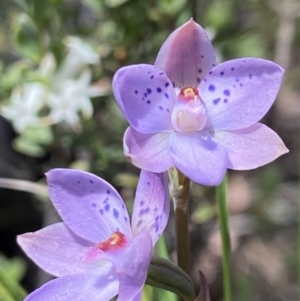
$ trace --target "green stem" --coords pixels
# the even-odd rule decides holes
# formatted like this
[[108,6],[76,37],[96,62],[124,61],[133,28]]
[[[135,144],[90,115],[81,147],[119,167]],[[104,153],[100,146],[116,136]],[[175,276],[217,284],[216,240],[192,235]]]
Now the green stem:
[[188,229],[189,225],[189,198],[188,200],[189,192],[189,185],[190,181],[179,171],[173,166],[169,171],[169,176],[171,184],[172,194],[174,203],[175,217],[176,236],[177,242],[177,252],[178,266],[182,269],[189,275],[190,256],[189,243],[189,233]]
[[222,259],[223,277],[223,281],[224,301],[231,301],[231,295],[230,272],[230,237],[228,223],[228,212],[226,196],[227,180],[226,174],[222,182],[216,189],[216,194],[218,206],[219,216],[220,229],[222,242],[222,255],[223,253]]

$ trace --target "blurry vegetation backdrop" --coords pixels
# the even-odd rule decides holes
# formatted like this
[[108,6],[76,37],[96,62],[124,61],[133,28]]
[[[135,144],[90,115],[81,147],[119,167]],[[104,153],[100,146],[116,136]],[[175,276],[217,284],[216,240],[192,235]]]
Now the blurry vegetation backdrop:
[[[300,258],[297,248],[297,230],[299,190],[300,132],[300,1],[295,0],[69,0],[0,0],[0,222],[0,279],[4,275],[12,281],[21,282],[28,293],[51,278],[24,257],[15,240],[17,234],[40,229],[44,225],[55,223],[58,218],[47,198],[44,173],[52,168],[61,167],[81,168],[99,175],[118,188],[130,208],[133,197],[139,171],[126,161],[122,149],[122,136],[127,125],[114,100],[111,90],[111,79],[117,69],[127,64],[146,63],[153,64],[159,48],[170,33],[192,17],[205,28],[213,43],[219,62],[240,57],[259,57],[275,61],[286,69],[285,79],[275,104],[263,121],[282,137],[291,152],[270,165],[250,172],[229,172],[229,201],[232,250],[233,298],[238,301],[282,300],[289,301],[296,300],[299,293],[297,270]],[[196,282],[198,268],[205,273],[209,282],[213,301],[222,300],[221,269],[221,252],[214,195],[214,189],[192,184],[191,197],[191,227],[192,273]],[[175,260],[174,230],[172,215],[165,235],[170,258]],[[4,288],[0,286],[0,300],[4,299]]]

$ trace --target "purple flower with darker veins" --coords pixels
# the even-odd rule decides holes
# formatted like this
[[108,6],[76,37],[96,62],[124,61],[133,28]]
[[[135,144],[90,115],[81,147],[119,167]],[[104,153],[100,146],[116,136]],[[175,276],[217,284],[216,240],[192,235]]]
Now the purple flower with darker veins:
[[191,19],[172,33],[165,42],[160,50],[154,66],[145,64],[128,66],[120,69],[115,75],[113,81],[114,94],[121,110],[130,124],[124,135],[124,153],[133,164],[143,169],[155,172],[164,172],[174,165],[185,175],[196,182],[206,185],[216,185],[220,183],[227,168],[238,170],[252,169],[268,163],[288,151],[279,136],[268,127],[258,122],[271,107],[279,90],[283,72],[281,67],[270,61],[254,58],[235,59],[215,66],[215,55],[211,44],[203,28]]
[[80,301],[84,300],[103,301],[109,300],[118,294],[118,301],[139,301],[141,297],[141,291],[146,279],[153,246],[162,233],[167,223],[169,211],[169,200],[166,188],[166,178],[164,174],[156,174],[145,171],[141,172],[136,194],[131,225],[125,204],[115,189],[108,183],[94,175],[86,172],[68,169],[54,169],[47,174],[50,196],[53,203],[64,222],[55,224],[33,233],[26,233],[18,236],[18,242],[28,256],[32,258],[42,269],[58,278],[47,283],[29,295],[25,301]]

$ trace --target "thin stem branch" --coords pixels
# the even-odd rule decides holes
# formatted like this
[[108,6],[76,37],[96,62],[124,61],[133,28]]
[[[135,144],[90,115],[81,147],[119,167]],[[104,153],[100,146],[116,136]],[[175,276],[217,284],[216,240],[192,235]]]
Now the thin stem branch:
[[226,174],[222,182],[216,189],[216,194],[218,206],[219,215],[219,219],[220,229],[222,241],[222,252],[223,256],[222,257],[223,279],[224,301],[231,301],[231,294],[230,271],[230,238],[228,222],[228,212],[226,195],[227,185],[227,179]]
[[171,184],[172,194],[174,203],[175,217],[176,236],[177,242],[177,252],[178,266],[184,270],[189,275],[190,261],[189,238],[189,233],[188,229],[189,225],[189,184],[190,180],[174,167],[169,170],[169,176]]
[[46,185],[41,184],[24,180],[13,179],[7,178],[0,178],[0,187],[3,188],[28,192],[34,194],[36,194],[42,196],[49,196],[48,190]]

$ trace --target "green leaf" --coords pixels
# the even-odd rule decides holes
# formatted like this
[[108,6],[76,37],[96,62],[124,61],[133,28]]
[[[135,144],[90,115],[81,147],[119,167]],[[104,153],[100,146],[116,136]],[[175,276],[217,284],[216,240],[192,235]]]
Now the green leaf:
[[44,148],[35,142],[29,140],[25,137],[24,136],[20,136],[20,137],[15,138],[12,143],[14,149],[19,152],[25,154],[29,156],[36,157],[41,157],[46,154]]
[[54,139],[54,137],[51,128],[47,126],[42,126],[44,127],[33,127],[26,129],[26,131],[24,134],[25,137],[32,142],[41,144],[48,145],[52,143]]
[[158,1],[158,6],[159,10],[163,12],[165,14],[171,15],[175,15],[179,13],[186,5],[187,1],[185,0],[175,0],[177,1],[169,0],[161,0],[163,1]]
[[147,274],[146,284],[159,288],[170,291],[183,297],[189,300],[194,300],[195,296],[193,284],[191,278],[180,268],[168,260],[158,257],[152,257],[148,270],[148,276]]
[[105,5],[110,8],[114,8],[123,4],[127,2],[129,0],[104,0]]
[[204,223],[209,221],[210,220],[211,220],[215,213],[215,210],[213,206],[207,203],[201,203],[192,214],[191,220],[195,223]]
[[22,13],[18,15],[15,24],[15,39],[16,45],[20,53],[31,60],[37,63],[39,62],[43,54],[43,51],[39,39],[39,34],[38,29],[33,21],[27,13]]

